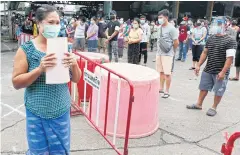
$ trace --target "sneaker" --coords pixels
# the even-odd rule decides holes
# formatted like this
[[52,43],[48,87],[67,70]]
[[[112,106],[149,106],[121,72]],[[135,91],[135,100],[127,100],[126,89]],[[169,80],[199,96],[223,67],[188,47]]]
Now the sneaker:
[[183,59],[182,58],[181,62],[185,62],[187,60]]
[[175,60],[177,61],[181,61],[181,59],[179,58],[177,59]]

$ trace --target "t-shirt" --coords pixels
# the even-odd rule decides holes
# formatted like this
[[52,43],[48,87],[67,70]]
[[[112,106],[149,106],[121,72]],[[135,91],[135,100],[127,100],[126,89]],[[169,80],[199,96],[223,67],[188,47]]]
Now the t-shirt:
[[106,36],[105,32],[107,28],[107,27],[106,23],[98,23],[99,30],[98,33],[98,37],[101,38],[106,38]]
[[[114,30],[119,30],[120,26],[120,23],[117,21],[111,21],[107,24],[108,32],[108,36],[110,36],[116,31]],[[117,41],[118,37],[118,35],[117,35],[110,40],[111,41]]]
[[138,30],[131,29],[129,33],[128,40],[129,38],[129,42],[131,40],[132,41],[140,39],[141,35],[143,35],[143,32],[141,28],[136,29]]
[[[204,69],[204,71],[210,74],[217,74],[221,72],[225,64],[226,58],[226,50],[231,49],[235,49],[237,48],[236,41],[228,35],[221,36],[213,35],[212,36],[208,38],[205,48],[209,49],[208,50],[207,55],[208,59],[207,60],[207,64]],[[226,74],[228,75],[229,73],[229,69]]]
[[173,41],[178,39],[179,34],[178,33],[177,29],[171,24],[167,24],[169,25],[162,27],[161,25],[158,32],[157,50],[157,55],[164,56],[169,56],[173,57],[174,55],[174,47],[172,47],[172,49],[167,53],[166,54],[163,50],[162,52],[159,45],[159,40],[161,32],[162,30],[162,37],[165,41],[166,42],[171,46],[173,45]]
[[[203,37],[204,33],[207,33],[207,29],[204,27],[199,27],[201,28],[197,27],[193,29],[194,40],[195,39],[197,41],[201,39]],[[204,44],[203,42],[205,41],[203,39],[202,42],[195,44],[193,41],[193,45],[197,45]]]
[[91,24],[88,29],[87,34],[89,34],[95,32],[96,32],[93,36],[88,39],[90,40],[98,40],[98,29],[99,29],[97,25],[95,24]]
[[187,30],[188,32],[190,28],[188,26],[182,25],[184,26],[180,26],[179,29],[179,41],[182,42],[186,40],[188,35],[187,32]]

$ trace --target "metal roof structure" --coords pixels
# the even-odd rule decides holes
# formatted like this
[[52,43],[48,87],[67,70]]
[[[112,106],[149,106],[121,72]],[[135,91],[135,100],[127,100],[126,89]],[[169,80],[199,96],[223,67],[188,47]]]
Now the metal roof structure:
[[[35,5],[40,4],[40,5],[47,4],[51,5],[58,4],[73,5],[81,5],[92,6],[96,6],[100,4],[102,4],[105,2],[103,1],[27,1],[32,4],[37,4]],[[20,3],[21,2],[27,2],[25,1],[11,1],[13,2],[9,2],[8,9],[11,10],[17,10]]]

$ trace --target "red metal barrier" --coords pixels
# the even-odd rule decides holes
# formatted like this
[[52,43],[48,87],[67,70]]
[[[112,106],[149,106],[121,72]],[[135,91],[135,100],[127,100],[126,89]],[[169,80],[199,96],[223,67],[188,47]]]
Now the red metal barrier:
[[[104,131],[102,132],[98,127],[98,123],[95,123],[92,118],[92,95],[90,98],[90,103],[89,113],[88,115],[85,108],[86,100],[86,83],[85,86],[85,93],[84,104],[83,102],[84,106],[82,109],[81,104],[82,104],[81,100],[79,100],[76,102],[72,102],[72,109],[74,109],[74,113],[79,112],[83,114],[91,124],[104,138],[118,154],[119,155],[128,155],[128,147],[129,135],[131,118],[132,108],[132,104],[134,100],[134,95],[133,97],[134,92],[134,88],[132,82],[122,75],[119,74],[112,70],[107,68],[99,63],[92,60],[76,52],[75,53],[76,55],[80,57],[79,62],[77,63],[81,64],[81,61],[85,61],[85,69],[87,69],[87,63],[90,62],[90,63],[96,65],[93,67],[97,66],[107,71],[108,73],[107,84],[106,103],[105,115],[104,126]],[[123,80],[127,81],[128,84],[130,89],[129,96],[129,101],[128,112],[126,120],[126,126],[125,139],[123,151],[121,154],[120,150],[115,146],[116,133],[113,137],[113,142],[108,139],[107,136],[107,123],[108,113],[109,97],[109,93],[111,76],[112,74],[118,77]],[[70,90],[72,90],[71,87],[70,85]],[[94,72],[95,71],[91,72],[94,73]]]
[[240,139],[240,132],[238,132],[234,133],[228,140],[227,143],[225,143],[222,145],[221,152],[222,153],[225,155],[231,155],[232,153],[232,151],[234,147],[234,143],[239,137]]

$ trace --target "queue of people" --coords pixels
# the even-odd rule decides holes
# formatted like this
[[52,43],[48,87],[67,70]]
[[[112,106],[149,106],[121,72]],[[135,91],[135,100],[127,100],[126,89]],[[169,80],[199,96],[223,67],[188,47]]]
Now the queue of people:
[[[193,62],[192,70],[194,69],[197,76],[199,75],[201,66],[207,61],[206,65],[202,73],[199,88],[200,92],[196,103],[191,105],[187,105],[186,109],[197,110],[202,110],[203,102],[209,91],[213,90],[215,94],[213,104],[206,114],[214,117],[217,113],[217,108],[225,92],[229,78],[230,69],[236,52],[236,77],[230,79],[235,81],[239,80],[240,56],[240,31],[234,24],[229,28],[225,19],[217,19],[217,23],[211,27],[213,34],[206,39],[207,31],[204,27],[204,21],[198,20],[196,27],[191,30],[187,25],[186,20],[180,23],[180,27],[176,28],[176,21],[169,18],[169,11],[165,9],[159,12],[157,23],[151,21],[151,27],[147,24],[145,15],[131,21],[124,22],[122,18],[118,21],[116,11],[111,11],[110,16],[110,20],[107,24],[101,19],[99,21],[93,16],[88,24],[84,16],[72,21],[65,27],[63,18],[60,18],[56,9],[52,6],[45,5],[39,8],[36,12],[36,22],[38,29],[38,35],[34,39],[23,44],[18,50],[14,59],[14,63],[12,81],[14,88],[18,89],[25,88],[26,123],[28,147],[27,155],[34,154],[70,154],[70,114],[71,98],[67,84],[60,84],[50,85],[45,83],[45,72],[48,67],[54,67],[56,64],[56,54],[46,54],[47,43],[47,39],[59,36],[63,37],[68,36],[73,42],[73,49],[85,50],[85,44],[87,40],[87,47],[89,52],[96,52],[103,48],[103,51],[107,49],[110,61],[114,58],[115,63],[123,56],[123,50],[125,43],[128,44],[128,63],[139,64],[141,60],[141,55],[144,55],[144,66],[147,62],[147,54],[149,41],[156,42],[157,47],[156,54],[156,69],[160,75],[160,80],[159,93],[162,94],[162,98],[169,98],[175,56],[178,46],[180,50],[178,60],[186,61],[186,52],[188,39],[191,38],[192,42]],[[77,63],[74,53],[66,52],[62,60],[62,64],[70,69],[71,81],[77,83],[80,79],[82,73]],[[236,35],[236,39],[227,33],[232,30],[237,31]]]

